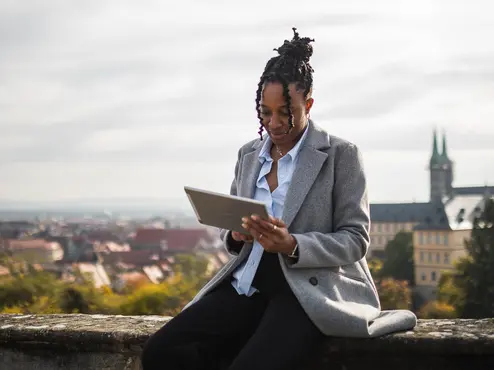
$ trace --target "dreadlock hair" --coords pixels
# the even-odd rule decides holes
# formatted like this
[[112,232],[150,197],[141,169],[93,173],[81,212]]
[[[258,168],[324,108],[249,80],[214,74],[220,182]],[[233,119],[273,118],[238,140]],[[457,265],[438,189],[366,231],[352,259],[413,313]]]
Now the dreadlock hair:
[[303,90],[305,98],[312,88],[313,80],[312,74],[314,71],[309,62],[313,52],[313,48],[311,44],[314,40],[307,37],[300,38],[296,28],[292,28],[294,35],[291,41],[285,40],[282,46],[274,49],[279,55],[272,58],[268,61],[259,82],[256,97],[256,110],[260,125],[258,133],[261,141],[263,139],[262,135],[264,127],[260,110],[260,103],[264,86],[268,82],[278,82],[282,84],[283,88],[283,93],[286,100],[289,118],[288,119],[289,129],[293,128],[293,118],[291,110],[291,100],[288,85],[295,82],[297,90]]

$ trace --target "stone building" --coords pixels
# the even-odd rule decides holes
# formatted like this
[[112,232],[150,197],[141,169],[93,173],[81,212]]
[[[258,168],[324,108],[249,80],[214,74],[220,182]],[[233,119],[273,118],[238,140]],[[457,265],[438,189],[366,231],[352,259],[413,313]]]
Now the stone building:
[[446,137],[442,136],[442,150],[439,152],[437,133],[434,131],[432,154],[429,162],[430,180],[430,198],[428,202],[414,203],[371,204],[371,245],[370,256],[379,258],[383,256],[386,244],[401,230],[413,232],[415,275],[416,291],[426,300],[434,298],[438,281],[442,271],[453,269],[453,263],[460,257],[465,255],[464,242],[470,235],[473,218],[481,211],[486,198],[494,196],[494,186],[454,187],[454,162],[448,157]]

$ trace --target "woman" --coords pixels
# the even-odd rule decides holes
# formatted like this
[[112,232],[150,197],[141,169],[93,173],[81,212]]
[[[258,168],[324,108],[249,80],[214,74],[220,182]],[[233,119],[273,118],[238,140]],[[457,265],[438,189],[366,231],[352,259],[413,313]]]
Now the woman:
[[150,338],[142,352],[143,369],[212,369],[251,370],[300,369],[327,336],[371,337],[412,328],[416,325],[416,315],[407,311],[381,312],[377,292],[365,259],[369,244],[369,209],[366,181],[359,150],[352,143],[328,134],[308,118],[314,102],[312,96],[313,70],[309,62],[312,52],[311,39],[302,37],[293,29],[294,37],[277,49],[279,55],[269,60],[258,84],[256,107],[260,123],[259,138],[244,145],[239,151],[231,193],[265,202],[271,216],[268,221],[247,214],[242,223],[251,236],[225,230],[220,231],[226,249],[234,256],[180,313]]

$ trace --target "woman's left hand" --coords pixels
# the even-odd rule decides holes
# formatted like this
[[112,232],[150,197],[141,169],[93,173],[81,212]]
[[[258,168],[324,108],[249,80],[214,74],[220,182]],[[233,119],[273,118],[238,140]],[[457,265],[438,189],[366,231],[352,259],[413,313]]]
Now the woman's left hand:
[[264,220],[260,217],[256,215],[251,216],[242,218],[243,224],[242,226],[254,237],[267,252],[276,253],[283,253],[288,255],[291,254],[296,245],[296,239],[289,233],[285,223],[281,220],[270,216],[268,220]]

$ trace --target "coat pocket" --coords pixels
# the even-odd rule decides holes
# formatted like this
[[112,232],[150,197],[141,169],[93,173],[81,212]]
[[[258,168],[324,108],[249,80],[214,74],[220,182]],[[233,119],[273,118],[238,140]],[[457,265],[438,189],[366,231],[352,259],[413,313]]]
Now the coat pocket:
[[361,283],[367,286],[369,286],[369,282],[364,278],[362,277],[354,276],[343,273],[339,271],[335,271],[329,270],[329,273],[343,278],[346,279],[352,280],[356,282]]
[[377,304],[375,294],[369,282],[367,282],[364,278],[336,271],[327,270],[314,274],[317,281],[308,281],[330,301],[339,302],[350,302],[367,305],[372,303]]

